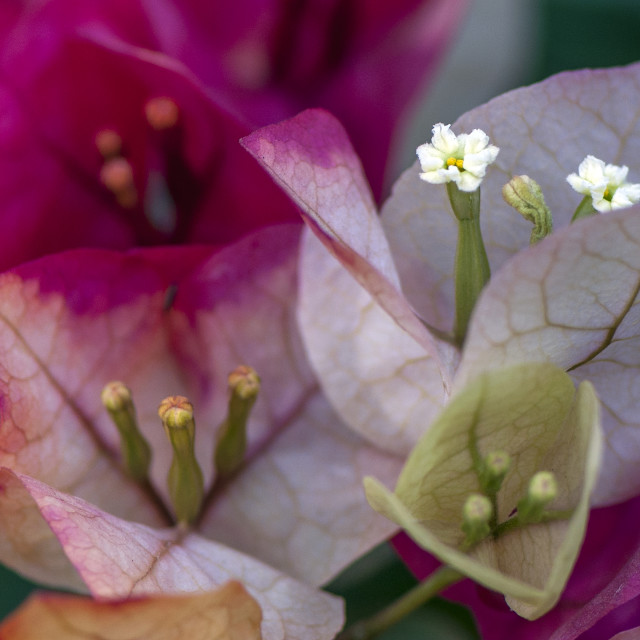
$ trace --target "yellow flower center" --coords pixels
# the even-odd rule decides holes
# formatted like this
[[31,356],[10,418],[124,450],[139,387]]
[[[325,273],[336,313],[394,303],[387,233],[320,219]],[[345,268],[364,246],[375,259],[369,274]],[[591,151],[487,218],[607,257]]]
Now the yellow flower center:
[[449,166],[454,166],[454,165],[460,170],[464,169],[463,168],[463,160],[461,159],[457,159],[454,157],[449,157],[446,161],[446,165]]

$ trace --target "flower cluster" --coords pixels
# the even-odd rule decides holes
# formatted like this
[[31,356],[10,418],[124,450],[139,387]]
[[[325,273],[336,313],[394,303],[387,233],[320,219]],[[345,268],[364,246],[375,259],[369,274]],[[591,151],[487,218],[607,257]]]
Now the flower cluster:
[[[379,214],[348,141],[338,122],[322,111],[310,111],[246,137],[244,145],[301,206],[309,231],[304,239],[301,267],[300,327],[310,359],[332,404],[347,423],[371,442],[410,456],[393,493],[371,478],[365,483],[372,506],[403,527],[420,546],[464,575],[506,595],[509,607],[535,622],[517,622],[514,613],[498,630],[480,596],[472,600],[488,637],[544,637],[572,638],[639,593],[632,573],[639,549],[637,537],[607,551],[610,563],[594,582],[588,574],[595,553],[601,553],[597,529],[585,529],[588,506],[616,505],[639,494],[637,399],[633,389],[640,375],[638,305],[640,218],[634,206],[594,216],[591,191],[579,217],[567,205],[567,183],[548,167],[577,163],[606,142],[631,164],[640,153],[640,129],[635,123],[617,122],[620,101],[636,101],[640,65],[623,69],[569,73],[500,98],[463,116],[452,128],[473,132],[473,145],[444,125],[435,126],[433,143],[418,150],[419,162],[401,176]],[[484,483],[486,459],[504,450],[513,466],[492,491]],[[536,242],[529,247],[527,226],[501,198],[504,184],[516,176],[533,176],[510,183],[518,210],[540,227]],[[465,173],[466,151],[485,154],[474,168],[483,175],[483,202],[480,208],[478,175],[471,177],[472,191],[457,183]],[[556,487],[552,503],[526,496],[529,478],[544,478],[543,488]],[[474,255],[469,264],[482,265],[486,246],[488,279],[475,284],[473,269],[459,269],[458,254]],[[570,140],[554,134],[553,122],[580,122]],[[586,541],[565,601],[562,593],[585,535]],[[446,190],[416,183],[427,172],[438,183],[451,179]],[[468,314],[458,330],[458,309]],[[553,119],[540,119],[541,104]],[[599,455],[600,429],[604,434],[601,460]],[[492,151],[488,135],[501,151]],[[537,400],[540,392],[550,405]],[[577,400],[571,400],[577,382]]]

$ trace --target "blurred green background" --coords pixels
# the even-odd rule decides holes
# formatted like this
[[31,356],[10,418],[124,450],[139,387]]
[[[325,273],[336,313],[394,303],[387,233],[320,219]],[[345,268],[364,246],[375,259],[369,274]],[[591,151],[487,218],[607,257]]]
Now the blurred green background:
[[[538,81],[560,71],[579,68],[621,65],[640,60],[640,2],[635,0],[476,0],[438,75],[431,84],[429,92],[415,107],[402,140],[398,143],[393,173],[397,173],[414,161],[415,147],[426,140],[434,122],[452,122],[463,112],[508,89]],[[381,545],[332,582],[328,589],[346,598],[349,622],[371,615],[409,589],[416,581],[386,545]],[[440,599],[436,599],[381,636],[379,640],[460,640],[477,638],[471,615],[463,609]],[[4,617],[22,602],[36,586],[0,566],[0,618]]]

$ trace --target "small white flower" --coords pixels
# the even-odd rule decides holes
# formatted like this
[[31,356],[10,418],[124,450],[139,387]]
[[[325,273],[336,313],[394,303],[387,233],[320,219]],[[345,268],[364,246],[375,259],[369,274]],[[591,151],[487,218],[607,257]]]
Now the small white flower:
[[417,155],[421,165],[420,179],[436,184],[454,181],[460,190],[469,192],[474,191],[478,188],[486,172],[487,166],[495,161],[499,151],[498,147],[489,144],[489,138],[481,129],[475,129],[469,134],[456,135],[450,131],[450,126],[439,123],[433,127],[433,135],[431,143],[425,143],[417,148]]
[[567,176],[567,180],[573,189],[582,194],[591,196],[594,208],[598,211],[605,212],[630,206],[640,201],[640,185],[626,182],[628,167],[606,164],[601,160],[589,154],[579,165],[578,174],[574,173]]

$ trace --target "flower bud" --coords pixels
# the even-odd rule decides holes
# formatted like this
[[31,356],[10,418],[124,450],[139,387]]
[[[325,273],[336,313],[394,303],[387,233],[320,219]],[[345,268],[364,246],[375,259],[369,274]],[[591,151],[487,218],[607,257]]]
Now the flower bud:
[[479,476],[481,487],[484,492],[488,494],[496,494],[499,490],[505,477],[509,470],[511,465],[511,458],[507,452],[502,450],[498,450],[490,453],[483,459]]
[[227,416],[219,428],[217,441],[214,456],[214,464],[218,477],[226,477],[233,473],[241,464],[245,454],[247,445],[247,438],[246,431],[248,419],[252,408],[257,398],[260,388],[260,379],[255,370],[250,367],[242,365],[236,368],[228,377],[229,395],[228,411]]
[[542,191],[537,182],[525,175],[515,176],[503,187],[502,192],[504,200],[530,222],[534,225],[530,238],[530,245],[535,244],[552,232],[552,217],[549,209],[545,202]]
[[188,399],[182,396],[171,396],[161,402],[158,412],[165,431],[174,451],[174,455],[168,476],[168,484],[169,492],[178,522],[184,524],[192,524],[197,518],[199,514],[204,492],[202,471],[195,457],[194,447],[195,437],[195,426],[193,406]]
[[523,524],[540,522],[546,507],[551,502],[556,498],[558,492],[556,480],[554,474],[548,471],[540,471],[533,476],[530,481],[528,487],[527,495],[518,502],[517,510],[519,523]]
[[467,550],[487,537],[490,533],[490,522],[493,515],[493,508],[490,499],[481,494],[471,494],[465,501],[462,512],[463,519],[462,528],[465,538],[461,548]]
[[143,483],[148,481],[148,474],[151,458],[151,450],[146,440],[140,431],[137,421],[135,409],[130,390],[121,382],[115,381],[106,384],[101,394],[101,400],[118,430],[120,436],[123,465],[127,474],[138,482]]

